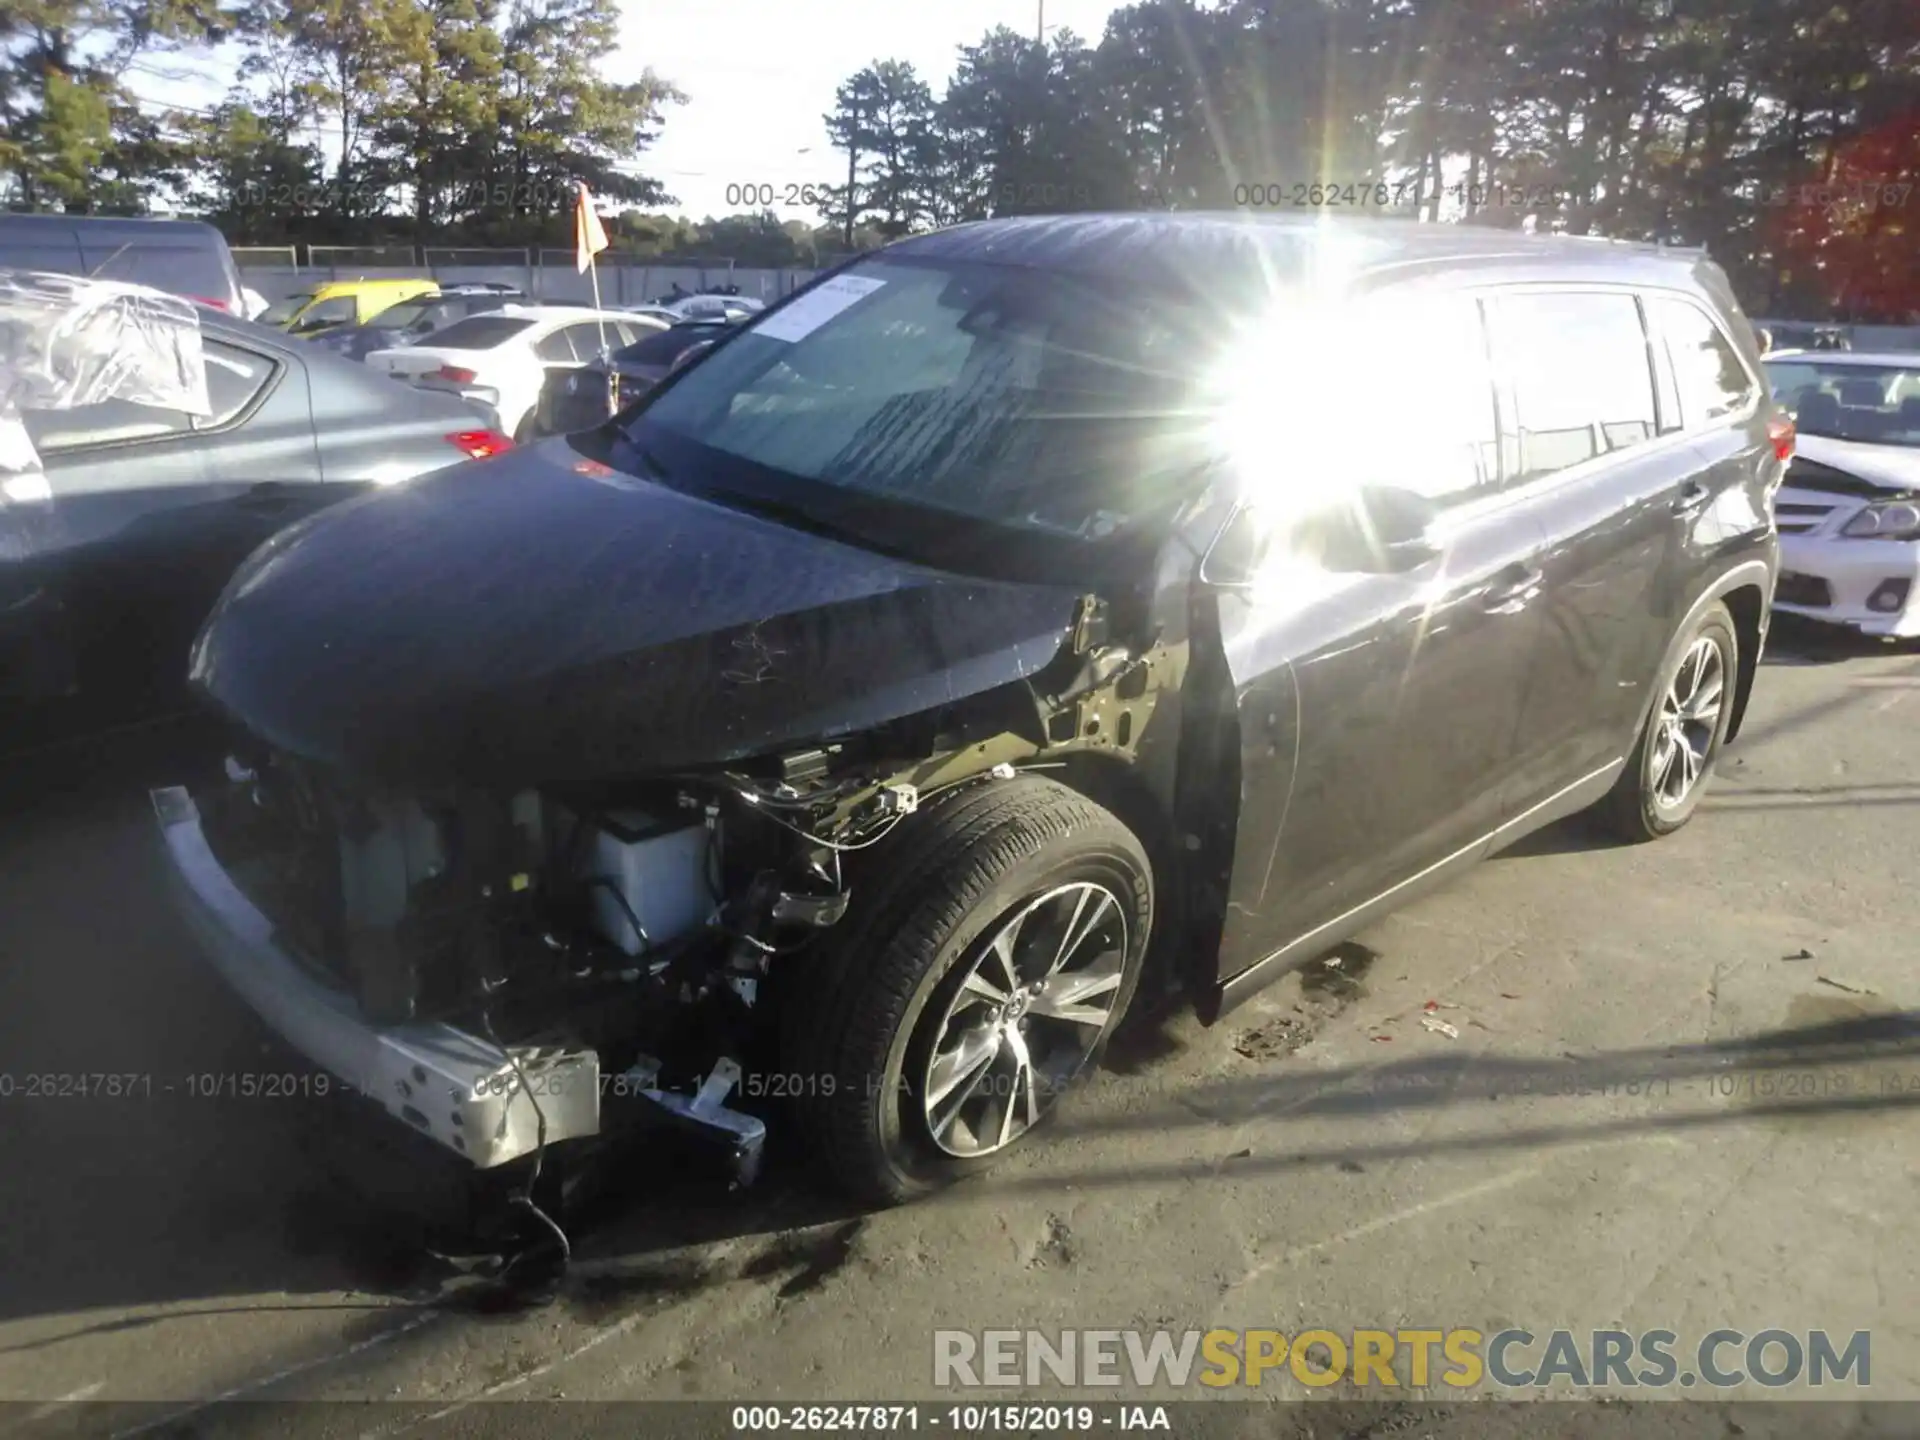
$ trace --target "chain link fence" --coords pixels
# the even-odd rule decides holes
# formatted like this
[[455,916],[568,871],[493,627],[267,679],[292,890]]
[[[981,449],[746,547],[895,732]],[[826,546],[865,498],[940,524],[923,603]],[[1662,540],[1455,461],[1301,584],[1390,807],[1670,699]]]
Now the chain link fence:
[[382,245],[310,245],[306,246],[310,265],[315,269],[325,268],[335,270],[357,267],[387,268],[418,266],[420,262],[416,247],[410,244],[386,244]]
[[493,267],[508,266],[526,269],[533,265],[532,250],[522,247],[423,247],[421,254],[424,267],[433,273],[445,268]]
[[291,270],[299,270],[299,263],[296,245],[278,246],[263,245],[259,246],[230,246],[236,265],[244,269],[251,267],[258,268],[281,267]]

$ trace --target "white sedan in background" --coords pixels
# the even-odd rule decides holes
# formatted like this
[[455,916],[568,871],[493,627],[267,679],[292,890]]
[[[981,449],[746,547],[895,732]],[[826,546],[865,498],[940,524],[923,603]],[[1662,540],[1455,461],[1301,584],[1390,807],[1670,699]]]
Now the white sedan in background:
[[1848,626],[1867,634],[1894,637],[1920,636],[1920,354],[1794,351],[1767,355],[1766,366],[1776,401],[1794,415],[1798,436],[1796,454],[1774,503],[1783,564],[1774,599],[1775,609]]
[[604,350],[618,350],[658,330],[658,323],[623,313],[573,306],[511,305],[459,320],[429,335],[424,343],[370,352],[364,362],[372,368],[423,387],[450,391],[492,409],[499,429],[519,440],[527,438],[538,398],[551,367],[577,367],[598,359]]

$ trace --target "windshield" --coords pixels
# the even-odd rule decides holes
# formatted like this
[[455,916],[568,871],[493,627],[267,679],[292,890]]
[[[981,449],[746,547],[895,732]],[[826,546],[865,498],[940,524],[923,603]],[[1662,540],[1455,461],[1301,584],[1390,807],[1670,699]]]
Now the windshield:
[[259,323],[270,325],[283,325],[313,300],[316,291],[308,291],[295,294],[274,302],[257,318]]
[[1185,307],[1058,272],[980,263],[931,264],[864,262],[748,325],[666,390],[632,422],[632,439],[656,456],[673,447],[696,463],[701,483],[750,497],[757,493],[826,523],[837,522],[882,545],[913,549],[933,533],[964,541],[1031,536],[1083,545],[1119,535],[1183,498],[1179,476],[1196,470],[1191,433],[1178,415],[1199,354],[1200,316]]
[[1767,363],[1774,399],[1793,414],[1799,433],[1864,443],[1920,448],[1920,357],[1909,364],[1836,363],[1800,357]]

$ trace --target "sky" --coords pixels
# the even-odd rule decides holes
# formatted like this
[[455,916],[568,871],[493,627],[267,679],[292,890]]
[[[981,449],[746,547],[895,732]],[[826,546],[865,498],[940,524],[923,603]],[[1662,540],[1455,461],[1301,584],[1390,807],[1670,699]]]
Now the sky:
[[[976,42],[999,23],[1032,34],[1043,2],[1046,26],[1070,28],[1089,42],[1097,41],[1114,6],[1111,0],[833,0],[802,7],[785,0],[626,0],[622,58],[637,67],[648,64],[687,93],[688,104],[670,109],[662,137],[640,166],[660,179],[690,215],[723,214],[740,207],[725,204],[728,184],[773,185],[784,202],[786,187],[844,182],[845,157],[832,150],[822,120],[842,79],[878,59],[909,61],[938,96],[953,70],[959,46]],[[811,218],[808,210],[775,204],[783,218]]]
[[[687,103],[666,108],[661,139],[635,160],[634,170],[658,178],[679,203],[661,208],[698,219],[761,206],[728,203],[728,185],[771,186],[781,219],[818,220],[811,206],[785,204],[789,190],[844,181],[845,157],[832,149],[822,121],[842,80],[874,60],[910,62],[938,97],[953,70],[958,50],[1000,24],[1031,34],[1043,18],[1048,31],[1068,27],[1089,43],[1098,42],[1113,0],[828,0],[801,8],[788,0],[622,0],[621,49],[602,71],[608,80],[636,79],[648,66],[687,94]],[[141,99],[157,104],[208,108],[222,98],[232,75],[232,62],[220,56],[145,63],[128,80]]]

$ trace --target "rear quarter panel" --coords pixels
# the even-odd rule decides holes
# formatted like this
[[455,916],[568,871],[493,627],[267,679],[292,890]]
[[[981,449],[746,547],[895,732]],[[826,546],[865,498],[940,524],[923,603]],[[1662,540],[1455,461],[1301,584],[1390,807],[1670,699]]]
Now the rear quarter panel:
[[466,457],[446,440],[448,434],[488,426],[490,417],[458,396],[406,384],[344,358],[318,353],[303,358],[307,367],[313,419],[323,476],[327,481],[391,483],[462,461]]

